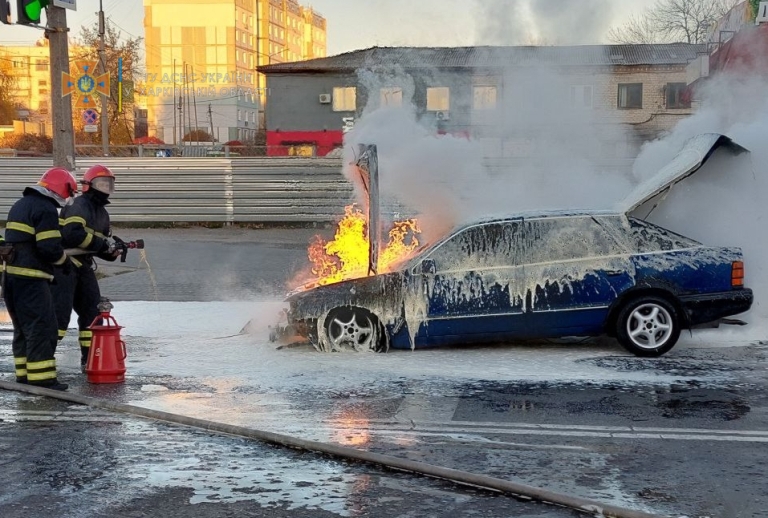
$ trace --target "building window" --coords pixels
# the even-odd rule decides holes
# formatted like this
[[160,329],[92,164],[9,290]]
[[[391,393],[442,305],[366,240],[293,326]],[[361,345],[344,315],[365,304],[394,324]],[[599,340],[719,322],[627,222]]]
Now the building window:
[[570,88],[570,106],[573,108],[593,108],[593,87],[590,85],[572,85]]
[[38,82],[38,86],[43,87],[47,86],[47,81],[45,80],[41,80],[39,81]]
[[618,85],[618,109],[641,109],[642,105],[643,87],[642,83],[627,83]]
[[448,111],[450,106],[450,91],[448,87],[429,87],[427,90],[427,111]]
[[380,101],[382,107],[388,106],[389,107],[402,107],[403,95],[402,88],[398,87],[387,87],[380,89]]
[[668,109],[687,109],[691,107],[690,98],[686,95],[687,83],[668,83],[665,88],[666,92],[666,105]]
[[48,93],[48,89],[46,88],[41,88],[43,89],[39,89],[38,93],[40,94],[38,95],[47,95]]
[[486,110],[495,109],[497,104],[497,86],[475,86],[473,89],[473,108],[477,110]]
[[241,110],[237,110],[237,119],[238,121],[242,121],[242,112]]
[[35,64],[36,71],[47,71],[48,69],[48,62],[47,60],[37,59],[36,62],[36,66]]
[[356,87],[334,87],[333,92],[333,100],[332,107],[333,111],[341,112],[342,111],[356,111]]

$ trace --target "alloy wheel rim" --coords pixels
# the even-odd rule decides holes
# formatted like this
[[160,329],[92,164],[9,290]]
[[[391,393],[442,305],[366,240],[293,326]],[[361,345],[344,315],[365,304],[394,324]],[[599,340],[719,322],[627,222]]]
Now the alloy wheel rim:
[[352,312],[348,321],[344,321],[339,317],[334,317],[327,327],[327,333],[333,347],[337,349],[343,348],[344,346],[351,347],[357,350],[365,350],[371,348],[375,337],[374,327],[369,317]]
[[633,344],[642,349],[654,350],[665,345],[673,334],[673,325],[671,316],[668,310],[659,304],[653,303],[647,303],[639,306],[633,310],[626,324],[626,330]]

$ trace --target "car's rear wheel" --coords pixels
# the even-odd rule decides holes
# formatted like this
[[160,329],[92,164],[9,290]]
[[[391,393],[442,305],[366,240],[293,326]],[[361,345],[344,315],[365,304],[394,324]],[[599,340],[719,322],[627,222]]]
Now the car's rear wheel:
[[680,319],[677,311],[673,304],[661,297],[653,296],[644,296],[632,300],[625,305],[618,314],[616,332],[617,339],[628,351],[638,356],[647,357],[655,357],[663,355],[674,347],[680,335]]
[[376,352],[387,352],[388,344],[384,328],[377,317],[365,309],[350,307],[343,307],[332,310],[325,320],[324,329],[327,341],[332,351],[351,349],[358,351],[372,350]]

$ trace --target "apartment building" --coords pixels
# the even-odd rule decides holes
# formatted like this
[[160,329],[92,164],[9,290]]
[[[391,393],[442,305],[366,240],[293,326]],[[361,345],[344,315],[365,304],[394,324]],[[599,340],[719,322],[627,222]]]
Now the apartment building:
[[[145,19],[146,70],[145,91],[147,95],[148,135],[158,137],[169,143],[177,143],[193,129],[206,131],[220,142],[235,140],[246,141],[254,138],[259,127],[265,99],[263,79],[257,76],[256,67],[262,64],[296,61],[326,54],[326,21],[318,13],[291,0],[144,0]],[[315,39],[308,42],[307,35]]]
[[16,101],[18,118],[22,121],[27,131],[35,133],[50,134],[51,128],[50,98],[51,92],[50,80],[49,49],[46,40],[40,40],[36,45],[28,46],[0,46],[0,58],[3,62],[3,70],[10,74],[15,80],[14,88],[10,95]]
[[309,149],[321,156],[342,145],[343,135],[366,110],[408,104],[421,122],[434,127],[436,132],[462,135],[482,142],[488,157],[513,158],[535,155],[536,136],[570,128],[574,138],[560,145],[576,144],[588,123],[603,156],[634,157],[642,143],[670,129],[692,111],[687,93],[686,65],[707,49],[704,45],[676,44],[539,47],[471,47],[449,48],[376,47],[313,60],[259,66],[259,71],[267,75],[268,101],[266,105],[267,144],[272,154],[304,154]]

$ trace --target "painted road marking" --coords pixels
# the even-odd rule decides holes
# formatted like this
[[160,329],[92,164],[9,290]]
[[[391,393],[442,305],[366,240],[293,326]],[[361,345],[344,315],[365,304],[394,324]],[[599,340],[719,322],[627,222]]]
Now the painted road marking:
[[768,442],[768,431],[756,430],[719,430],[695,428],[670,428],[626,427],[517,423],[510,424],[489,422],[413,422],[410,427],[404,427],[402,423],[393,422],[389,420],[372,420],[346,424],[350,426],[357,424],[368,427],[369,431],[376,433],[415,433],[422,432],[451,434],[464,433],[503,435],[528,435],[570,437],[585,437],[631,439],[696,440],[703,441]]
[[78,410],[74,409],[62,411],[30,410],[16,410],[0,409],[0,425],[13,423],[34,421],[37,422],[53,421],[57,422],[62,421],[94,422],[103,423],[122,423],[120,417],[110,413],[94,412],[86,409],[82,410]]
[[[415,425],[465,427],[470,430],[477,428],[504,428],[555,429],[611,432],[676,433],[734,434],[755,435],[768,435],[768,430],[722,430],[695,428],[636,427],[630,426],[608,426],[557,424],[519,423],[507,423],[488,421],[475,422],[471,421],[421,421],[415,421]],[[402,424],[395,421],[380,419],[369,419],[361,422],[395,426]]]
[[[414,421],[409,417],[408,422],[387,420],[355,420],[345,421],[342,427],[324,423],[307,423],[295,432],[324,432],[331,435],[365,433],[383,436],[444,436],[457,440],[483,441],[491,444],[496,443],[514,446],[560,448],[569,449],[582,447],[562,445],[539,445],[498,441],[479,437],[484,435],[505,436],[528,436],[588,438],[637,439],[768,443],[768,430],[722,430],[695,428],[677,428],[571,425],[523,423],[474,422],[458,421]],[[21,422],[63,422],[68,421],[110,423],[122,423],[126,417],[108,413],[71,409],[60,411],[0,409],[0,425]],[[292,428],[283,420],[271,427],[273,431]],[[436,415],[446,411],[444,407],[437,410]],[[268,423],[262,422],[260,428]]]

